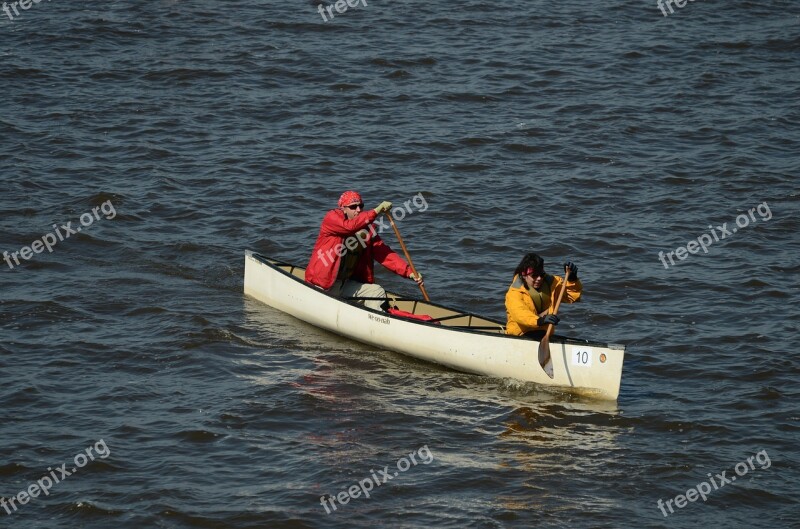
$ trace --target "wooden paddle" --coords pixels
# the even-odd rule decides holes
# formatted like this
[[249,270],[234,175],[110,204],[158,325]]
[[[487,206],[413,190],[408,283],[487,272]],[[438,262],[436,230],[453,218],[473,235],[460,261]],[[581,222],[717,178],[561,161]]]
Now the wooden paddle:
[[[548,324],[546,333],[540,342],[538,356],[541,365],[543,370],[551,358],[549,343],[550,336],[554,333],[555,326],[551,324]],[[565,270],[564,283],[558,298],[550,313],[556,315],[559,308],[567,288],[567,279],[569,275],[569,271],[566,267]],[[554,378],[552,374],[546,371],[546,372],[550,378]]]
[[[388,210],[384,212],[386,216],[389,220],[392,227],[395,233],[403,251],[406,259],[410,266],[413,274],[417,277],[419,277],[411,259],[405,244],[395,223],[390,212]],[[422,284],[418,284],[423,296],[426,301],[431,301],[423,285]]]

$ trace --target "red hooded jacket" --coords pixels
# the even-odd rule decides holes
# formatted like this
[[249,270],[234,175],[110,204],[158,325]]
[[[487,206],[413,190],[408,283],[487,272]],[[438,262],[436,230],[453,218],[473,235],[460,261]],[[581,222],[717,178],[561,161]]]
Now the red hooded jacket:
[[335,209],[328,212],[324,217],[317,240],[305,272],[305,280],[325,290],[330,289],[336,281],[343,256],[348,239],[351,246],[358,244],[364,246],[350,279],[363,283],[374,283],[374,261],[378,261],[385,267],[404,277],[409,277],[412,273],[410,266],[381,239],[373,225],[364,236],[355,237],[357,232],[369,226],[379,215],[373,210],[364,211],[351,220],[347,219],[343,211]]

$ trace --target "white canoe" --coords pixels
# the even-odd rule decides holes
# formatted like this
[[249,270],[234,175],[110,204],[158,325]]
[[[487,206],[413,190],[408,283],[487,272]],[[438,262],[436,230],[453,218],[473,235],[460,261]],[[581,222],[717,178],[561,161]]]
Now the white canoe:
[[616,400],[619,393],[625,346],[598,343],[557,336],[551,338],[550,344],[554,378],[550,378],[538,363],[538,342],[522,337],[509,336],[504,333],[504,323],[421,300],[405,299],[386,292],[399,309],[416,314],[427,314],[438,320],[438,324],[402,318],[366,308],[362,305],[333,296],[305,282],[303,268],[271,259],[245,250],[244,293],[268,305],[318,327],[373,346],[398,352],[465,372],[497,377],[504,377],[551,386],[557,386],[579,394],[606,400]]

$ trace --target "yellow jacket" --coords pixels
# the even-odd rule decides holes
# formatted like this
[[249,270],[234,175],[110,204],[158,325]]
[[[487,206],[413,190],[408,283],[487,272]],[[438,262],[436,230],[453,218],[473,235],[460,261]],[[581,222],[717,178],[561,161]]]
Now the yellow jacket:
[[[543,286],[540,292],[546,293],[549,286],[549,296],[545,296],[541,311],[537,311],[532,297],[519,276],[515,276],[513,281],[506,294],[505,301],[507,316],[506,334],[520,336],[530,331],[545,330],[547,326],[537,326],[538,317],[547,313],[549,308],[554,305],[560,292],[563,278],[546,274],[543,280]],[[567,290],[562,302],[574,303],[579,301],[582,293],[582,282],[579,279],[567,282]]]

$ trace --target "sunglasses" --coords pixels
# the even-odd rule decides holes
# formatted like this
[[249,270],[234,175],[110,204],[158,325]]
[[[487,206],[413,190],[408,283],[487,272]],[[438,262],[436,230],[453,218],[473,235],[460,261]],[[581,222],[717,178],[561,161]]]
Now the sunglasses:
[[523,276],[526,276],[534,278],[541,277],[542,277],[545,275],[544,271],[535,271],[530,274],[523,274]]
[[346,206],[348,209],[355,210],[359,208],[363,210],[364,208],[364,204],[362,203],[358,204],[355,204]]

